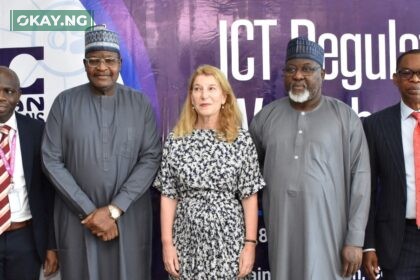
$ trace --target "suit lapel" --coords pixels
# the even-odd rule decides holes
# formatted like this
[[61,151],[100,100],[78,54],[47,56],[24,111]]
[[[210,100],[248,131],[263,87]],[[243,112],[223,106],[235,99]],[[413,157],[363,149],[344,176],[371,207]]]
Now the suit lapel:
[[385,118],[381,122],[380,127],[383,132],[383,139],[386,143],[388,147],[395,164],[396,170],[392,171],[397,173],[404,187],[404,194],[406,191],[406,178],[405,171],[404,154],[402,141],[401,124],[401,110],[399,102],[397,105],[393,106]]
[[27,189],[29,190],[32,174],[33,152],[31,148],[33,144],[31,138],[30,128],[27,124],[22,116],[16,113],[17,124],[18,128],[18,132],[20,144],[22,161],[24,173]]

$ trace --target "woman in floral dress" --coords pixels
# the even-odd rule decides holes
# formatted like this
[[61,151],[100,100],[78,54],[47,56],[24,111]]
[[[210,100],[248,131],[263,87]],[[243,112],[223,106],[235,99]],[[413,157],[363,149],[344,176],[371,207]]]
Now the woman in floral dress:
[[165,268],[171,279],[186,279],[190,280],[211,279],[250,279],[255,257],[255,251],[257,236],[258,212],[257,193],[265,184],[260,173],[255,147],[248,132],[240,128],[241,117],[232,89],[224,75],[219,69],[209,65],[203,65],[196,70],[190,79],[188,95],[179,119],[173,131],[169,135],[164,147],[162,163],[154,185],[161,193],[161,222],[163,257]]

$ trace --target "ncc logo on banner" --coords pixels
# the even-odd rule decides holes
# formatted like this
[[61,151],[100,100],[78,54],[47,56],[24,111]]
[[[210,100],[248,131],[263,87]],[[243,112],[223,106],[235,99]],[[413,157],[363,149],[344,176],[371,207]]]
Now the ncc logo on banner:
[[88,28],[94,25],[93,11],[87,10],[10,10],[10,30],[13,31],[84,31]]

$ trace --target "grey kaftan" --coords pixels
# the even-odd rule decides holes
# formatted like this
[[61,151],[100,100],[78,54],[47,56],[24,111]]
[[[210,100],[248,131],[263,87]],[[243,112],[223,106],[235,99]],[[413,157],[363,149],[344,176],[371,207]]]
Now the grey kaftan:
[[255,142],[263,170],[263,175],[267,184],[263,194],[263,207],[268,236],[269,260],[271,272],[271,279],[280,280],[300,279],[298,280],[342,279],[341,251],[344,245],[363,246],[365,228],[368,216],[370,193],[370,174],[368,148],[360,120],[354,112],[347,105],[335,99],[323,96],[320,105],[312,112],[300,112],[293,109],[288,98],[277,100],[266,106],[254,118],[250,127],[250,131]]
[[[55,99],[47,120],[42,148],[44,168],[57,189],[54,218],[62,279],[117,280],[150,279],[152,214],[149,189],[160,163],[161,147],[153,111],[146,97],[130,88],[118,84],[114,96],[99,96],[93,94],[89,84],[85,84],[63,92]],[[81,219],[96,209],[112,203],[126,212],[118,219],[119,237],[111,241],[103,242],[81,224]]]

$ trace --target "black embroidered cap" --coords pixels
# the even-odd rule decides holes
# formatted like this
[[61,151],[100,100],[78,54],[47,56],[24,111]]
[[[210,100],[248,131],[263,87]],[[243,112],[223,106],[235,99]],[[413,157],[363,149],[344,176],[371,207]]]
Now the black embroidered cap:
[[306,37],[298,37],[289,41],[287,48],[286,62],[291,59],[298,58],[304,58],[313,60],[322,66],[323,66],[324,55],[324,51],[322,47],[316,43],[307,39]]

